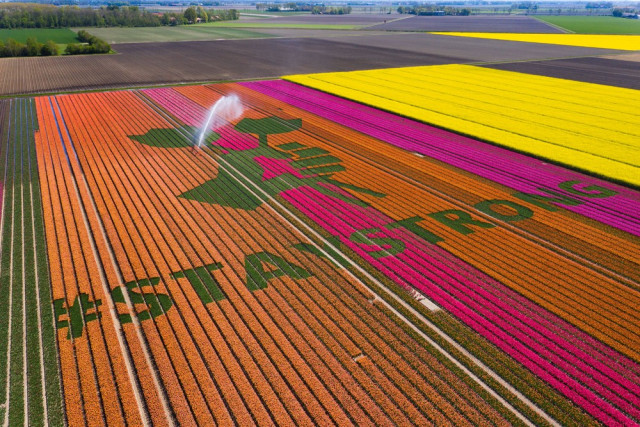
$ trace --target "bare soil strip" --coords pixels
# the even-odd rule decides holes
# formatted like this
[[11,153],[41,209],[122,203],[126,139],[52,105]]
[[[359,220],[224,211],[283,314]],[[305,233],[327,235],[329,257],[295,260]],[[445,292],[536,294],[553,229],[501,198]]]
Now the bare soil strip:
[[544,61],[518,62],[512,63],[490,64],[484,66],[496,69],[520,72],[539,75],[613,86],[632,89],[640,89],[640,59],[637,61],[620,60],[623,56],[611,56],[604,58],[585,58],[563,59]]

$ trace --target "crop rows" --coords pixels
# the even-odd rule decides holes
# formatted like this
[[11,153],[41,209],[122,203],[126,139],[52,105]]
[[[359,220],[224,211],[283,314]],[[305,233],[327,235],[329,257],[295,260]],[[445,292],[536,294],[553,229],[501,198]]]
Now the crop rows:
[[[292,105],[408,151],[432,158],[472,173],[520,192],[550,197],[559,193],[578,199],[583,203],[573,205],[564,203],[563,208],[640,237],[640,203],[637,197],[637,192],[615,184],[535,159],[518,153],[424,124],[325,93],[281,80],[241,83],[241,84]],[[592,185],[610,188],[618,193],[615,198],[589,198],[577,192],[566,192],[558,185],[568,181],[588,182]]]
[[55,333],[44,235],[42,209],[34,140],[37,125],[33,100],[13,100],[0,103],[0,125],[1,131],[0,154],[0,177],[3,189],[2,213],[0,230],[0,303],[3,307],[0,316],[0,415],[4,424],[59,425],[63,423],[62,401],[55,343]]
[[498,33],[560,33],[560,30],[533,17],[520,15],[520,16],[511,15],[507,16],[493,15],[474,15],[470,16],[416,16],[392,20],[367,27],[366,29],[393,31],[447,32],[446,34],[451,32]]
[[589,34],[537,34],[474,32],[432,32],[436,34],[459,37],[469,37],[522,42],[552,44],[571,46],[577,46],[595,48],[625,50],[633,51],[640,50],[640,35],[634,35]]
[[638,117],[633,110],[639,106],[636,91],[632,90],[462,65],[447,65],[430,67],[406,68],[296,76],[290,76],[289,80],[457,132],[603,176],[636,185],[640,184],[638,159],[639,149]]
[[[143,94],[122,92],[37,98],[41,176],[47,176],[46,214],[54,296],[58,316],[58,337],[68,423],[134,423],[147,416],[156,424],[172,418],[181,423],[306,423],[337,424],[384,422],[454,424],[503,423],[512,416],[506,408],[481,393],[478,387],[434,349],[413,337],[349,273],[318,257],[314,243],[268,205],[249,208],[253,200],[245,188],[226,181],[217,186],[197,187],[225,167],[209,149],[195,156],[190,145],[196,131],[159,110]],[[218,130],[230,147],[258,145],[254,135],[229,128]],[[223,200],[230,193],[241,208],[202,203],[177,197],[191,189],[201,198]],[[201,116],[204,110],[185,103],[176,106],[182,115]],[[245,111],[244,119],[266,118],[257,108]],[[299,135],[301,143],[313,144],[313,136]]]
[[[414,170],[394,164],[394,172],[381,171],[401,155],[396,149],[376,145],[371,139],[362,139],[342,128],[332,130],[332,125],[298,110],[293,116],[302,118],[309,136],[314,136],[315,162],[306,157],[308,148],[300,147],[300,135],[284,132],[270,136],[276,147],[301,153],[302,158],[293,160],[290,165],[317,166],[347,158],[349,166],[340,171],[336,164],[332,166],[357,195],[372,205],[365,208],[348,200],[332,197],[313,187],[288,188],[288,179],[281,179],[280,195],[305,217],[310,219],[396,283],[417,288],[533,371],[593,415],[602,420],[625,419],[618,408],[634,417],[634,406],[637,402],[637,385],[627,382],[625,369],[609,369],[622,357],[584,334],[576,341],[574,327],[544,311],[490,278],[495,277],[569,320],[579,317],[591,333],[634,359],[638,357],[634,349],[637,329],[632,307],[636,304],[617,296],[634,299],[634,292],[624,284],[607,278],[607,271],[598,272],[589,261],[580,258],[592,254],[587,249],[587,242],[578,243],[577,258],[572,259],[548,246],[552,233],[535,239],[509,228],[491,230],[493,243],[485,243],[486,237],[467,235],[450,245],[441,244],[451,252],[440,251],[393,223],[401,218],[429,217],[425,209],[450,211],[453,206],[436,193],[439,188],[428,188],[434,179],[416,179],[410,190],[403,172],[415,174],[418,167],[411,161]],[[477,192],[476,199],[494,197],[508,205],[509,194],[451,177],[447,182],[461,182],[461,187]],[[615,237],[582,223],[574,238],[587,240],[591,246],[603,238],[610,240]],[[563,220],[541,209],[536,215],[548,216],[547,221],[561,222],[564,235],[576,228],[569,218]],[[198,88],[178,88],[177,91],[192,97],[204,105],[211,102]],[[242,90],[241,95],[251,104],[263,105],[271,101]],[[491,216],[506,223],[525,219],[509,213],[497,214]],[[170,101],[153,91],[148,92],[170,112],[175,112]],[[457,237],[455,232],[442,227],[434,234],[448,241]],[[251,162],[236,165],[241,176],[252,176]],[[605,317],[592,309],[597,303],[606,310],[606,304],[613,304]],[[591,279],[602,285],[602,290],[589,289]],[[501,255],[506,247],[516,259],[505,259]],[[544,226],[544,219],[539,219],[543,224],[526,229],[529,234]],[[510,204],[526,217],[527,213],[514,201]],[[428,167],[434,177],[447,172]],[[272,114],[284,107],[277,103],[270,108]],[[469,200],[470,195],[455,194],[457,200]],[[241,147],[226,144],[228,137],[223,147],[237,150]],[[420,200],[421,206],[411,206],[411,199]],[[379,198],[362,188],[387,196]],[[498,261],[485,262],[492,253]],[[480,270],[461,263],[459,259],[469,262]],[[575,310],[575,301],[581,302],[582,308]],[[480,206],[468,201],[463,207]],[[599,402],[592,391],[605,398]],[[612,406],[607,403],[610,398],[618,402]],[[633,274],[633,268],[620,273]],[[501,306],[501,316],[494,315]],[[295,174],[294,170],[286,169],[286,173]],[[534,204],[528,211],[541,207]],[[182,118],[189,125],[187,116]]]
[[[225,424],[280,424],[523,425],[525,420],[544,426],[555,420],[566,425],[640,423],[639,243],[637,236],[637,192],[553,166],[512,171],[516,165],[527,165],[527,157],[494,147],[482,148],[471,140],[286,82],[256,82],[40,97],[1,103],[3,197],[0,302],[11,310],[1,313],[0,348],[0,412],[9,422],[37,424],[45,411],[52,425]],[[243,106],[242,116],[208,133],[201,147],[193,147],[208,109],[224,95],[237,94]]]

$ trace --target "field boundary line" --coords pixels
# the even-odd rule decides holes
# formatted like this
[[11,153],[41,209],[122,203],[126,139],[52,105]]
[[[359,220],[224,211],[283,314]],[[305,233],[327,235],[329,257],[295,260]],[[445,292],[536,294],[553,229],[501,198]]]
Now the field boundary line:
[[[417,318],[489,375],[500,384],[553,426],[561,425],[536,405],[444,332],[409,305],[397,295],[347,256],[343,254],[351,266],[357,270],[384,291]],[[342,251],[297,217],[273,197],[256,187],[255,191],[237,177],[241,177],[253,186],[249,179],[222,158],[216,158],[206,151],[208,156],[218,163],[220,168],[226,169],[235,180],[250,193],[265,202],[272,202],[285,212],[290,219],[272,205],[267,203],[270,209],[279,217],[304,236],[307,236],[302,230],[306,230],[326,245],[329,249],[341,254]],[[359,278],[347,269],[348,274],[354,278],[368,291],[374,294],[386,308],[392,312],[431,345],[453,363],[493,397],[507,408],[528,426],[533,426],[532,422],[489,386],[426,334],[412,322],[370,288]],[[335,258],[319,245],[318,250],[328,259],[335,263],[339,264]],[[160,112],[171,123],[177,125],[176,120],[166,113]],[[148,105],[152,102],[145,97],[138,94]],[[259,196],[256,191],[261,192],[264,197]]]
[[[540,62],[544,62],[560,60],[566,60],[588,58],[596,58],[614,55],[622,55],[627,54],[631,51],[625,51],[613,49],[608,49],[615,51],[612,53],[590,54],[580,55],[576,55],[557,57],[534,58],[515,60],[484,61],[475,61],[466,63],[461,65],[482,66],[517,63]],[[543,76],[541,77],[548,77],[558,79],[562,79],[557,77]],[[573,82],[580,82],[577,80],[567,79]],[[611,86],[609,85],[599,84],[604,86]],[[529,73],[520,73],[524,75]],[[589,83],[591,82],[581,82],[583,83]],[[592,84],[597,84],[599,83],[591,83]],[[616,85],[611,87],[617,87]],[[425,121],[420,123],[426,123]]]
[[[360,27],[359,31],[360,30],[366,30],[369,28],[374,27],[379,25],[383,25],[403,20],[408,19],[414,16],[415,15],[406,15],[408,16],[403,16],[398,18],[387,20],[383,20],[386,21],[381,24],[380,22]],[[394,31],[395,33],[395,30],[388,30],[380,29],[377,31]],[[405,31],[407,30],[399,30],[401,31]],[[408,32],[412,32],[413,31],[406,31]]]
[[[89,221],[87,211],[80,195],[76,174],[71,168],[71,177],[81,213],[91,247],[98,270],[109,313],[112,319],[116,334],[136,401],[143,425],[147,427],[151,425],[147,406],[135,374],[135,369],[123,332],[111,295],[111,290],[108,283]],[[171,422],[172,418],[168,409],[168,402],[165,401],[166,397],[157,377],[156,371],[150,363],[150,355],[146,340],[142,340],[140,324],[136,316],[131,316],[146,359],[167,416],[167,420]],[[120,283],[124,283],[123,279],[119,270],[101,219],[98,213],[96,204],[85,177],[84,172],[82,172],[81,178],[87,192],[95,216],[97,220],[114,269]],[[54,97],[56,109],[53,108],[53,102],[50,100],[58,130],[62,138],[61,122],[67,134],[71,150],[81,170],[82,170],[73,142],[56,98]],[[131,312],[136,312],[127,293],[123,292],[126,303]],[[67,161],[71,164],[71,156],[67,156]],[[60,142],[65,145],[63,137]]]
[[575,34],[575,32],[566,28],[560,26],[546,21],[535,16],[531,16],[538,21],[543,23],[551,27],[559,30],[566,34]]

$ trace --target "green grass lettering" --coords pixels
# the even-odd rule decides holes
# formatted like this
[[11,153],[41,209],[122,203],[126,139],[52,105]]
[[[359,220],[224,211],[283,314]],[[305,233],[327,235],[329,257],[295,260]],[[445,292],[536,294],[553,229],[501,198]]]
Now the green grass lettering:
[[471,225],[487,229],[495,227],[494,224],[489,223],[472,218],[470,214],[464,211],[452,209],[448,210],[442,211],[429,214],[430,217],[456,231],[462,234],[466,235],[476,232],[472,229],[466,225]]
[[[296,279],[304,279],[312,276],[309,272],[301,267],[287,261],[279,256],[266,252],[260,252],[245,256],[246,281],[246,285],[249,290],[253,291],[261,289],[266,289],[268,285],[268,281],[273,278],[287,276]],[[263,262],[276,268],[264,270]]]

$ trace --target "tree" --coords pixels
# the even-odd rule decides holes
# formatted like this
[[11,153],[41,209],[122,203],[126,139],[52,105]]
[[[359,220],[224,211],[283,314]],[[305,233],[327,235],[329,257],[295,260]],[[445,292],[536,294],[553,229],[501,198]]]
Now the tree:
[[27,56],[37,56],[40,52],[42,44],[38,43],[36,38],[31,37],[26,39],[26,48]]
[[25,56],[26,50],[26,46],[22,44],[11,38],[8,38],[6,42],[5,49],[7,56],[15,57],[20,56]]
[[195,7],[191,6],[190,7],[186,9],[183,15],[185,19],[188,23],[195,23],[197,18],[197,13]]
[[47,41],[47,42],[42,45],[41,44],[40,55],[45,56],[56,56],[59,54],[57,45],[54,41],[50,40]]
[[197,9],[197,17],[200,18],[201,22],[208,22],[208,15],[207,13],[202,6],[198,6]]

